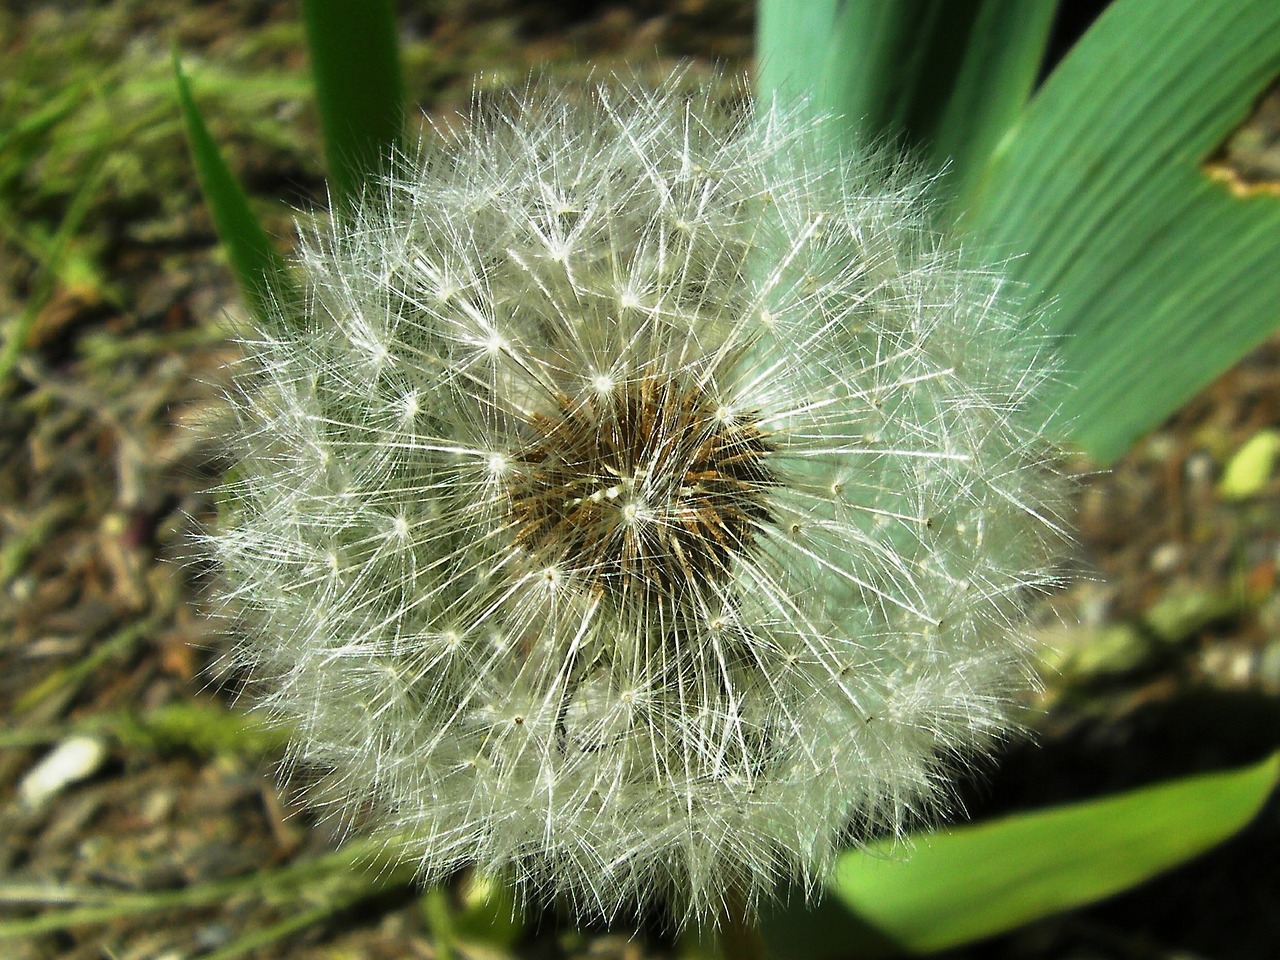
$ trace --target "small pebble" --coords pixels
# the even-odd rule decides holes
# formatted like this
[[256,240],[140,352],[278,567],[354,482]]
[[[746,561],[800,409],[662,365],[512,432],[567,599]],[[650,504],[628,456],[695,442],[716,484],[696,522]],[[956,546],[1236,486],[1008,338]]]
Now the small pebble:
[[1177,569],[1183,560],[1185,552],[1181,544],[1173,541],[1168,541],[1157,546],[1151,553],[1149,561],[1150,570],[1157,573],[1171,573]]
[[65,739],[41,759],[25,776],[18,787],[18,796],[23,806],[30,810],[39,810],[68,786],[91,776],[101,768],[107,756],[106,746],[100,739],[78,735]]
[[1186,477],[1190,485],[1194,487],[1202,487],[1208,485],[1213,479],[1217,467],[1212,456],[1202,451],[1198,451],[1188,456],[1184,468]]

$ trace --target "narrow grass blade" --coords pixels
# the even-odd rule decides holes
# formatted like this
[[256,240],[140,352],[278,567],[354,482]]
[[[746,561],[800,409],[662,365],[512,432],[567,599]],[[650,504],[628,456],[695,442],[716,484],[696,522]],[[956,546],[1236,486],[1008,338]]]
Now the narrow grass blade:
[[843,855],[819,911],[807,916],[797,909],[775,917],[764,929],[771,942],[788,945],[777,954],[804,959],[928,953],[996,934],[1033,920],[1114,894],[1203,852],[1239,831],[1256,815],[1280,779],[1280,754],[1251,767],[1165,783],[1109,798],[1016,815],[986,823],[917,836],[909,851],[888,843]]
[[1271,0],[1116,0],[1044,84],[982,178],[965,224],[983,246],[1005,257],[1034,305],[1047,304],[1072,389],[1061,399],[1065,426],[1085,450],[1104,463],[1112,460],[1280,324],[1280,185],[1248,189],[1206,169],[1280,70],[1280,5]]
[[5,155],[17,141],[37,138],[64,120],[84,102],[90,94],[90,85],[88,81],[81,81],[58,92],[39,108],[27,113],[18,113],[5,107],[0,116],[0,183],[10,180],[19,172],[12,167],[13,163],[20,162],[22,158]]
[[289,288],[284,262],[250,208],[246,195],[226,165],[195,104],[187,79],[175,55],[174,66],[181,112],[198,177],[218,235],[227,253],[242,294],[256,317],[266,318],[272,297],[288,296]]
[[[407,886],[413,879],[413,866],[383,860],[388,837],[354,840],[336,852],[226,880],[215,880],[174,889],[134,892],[113,887],[10,891],[0,886],[0,904],[19,902],[23,894],[35,893],[38,903],[69,905],[32,916],[0,920],[0,942],[30,938],[59,931],[180,910],[205,909],[246,896],[292,908],[295,916],[309,918],[302,925],[309,925],[324,918],[311,912],[326,908],[329,915],[358,902]],[[289,932],[288,920],[279,925],[245,935],[248,944],[266,943]]]
[[[31,291],[21,311],[13,317],[0,350],[0,392],[4,391],[42,309],[46,306],[70,254],[72,243],[92,205],[104,176],[106,153],[100,142],[95,147],[82,184],[73,197],[63,218],[46,248],[36,272]],[[6,584],[16,571],[10,569],[13,556],[6,551],[0,554],[0,584]]]
[[935,169],[949,167],[948,184],[954,195],[965,195],[994,147],[1027,101],[1043,56],[1056,6],[1053,2],[1030,4],[1013,0],[820,0],[800,5],[783,0],[761,0],[758,36],[759,87],[762,96],[806,94],[822,111],[847,117],[850,126],[866,135],[902,140]]
[[358,4],[343,0],[304,0],[303,11],[327,158],[333,203],[337,210],[358,200],[369,180],[385,172],[393,150],[400,142],[404,121],[404,96],[392,0],[362,0]]

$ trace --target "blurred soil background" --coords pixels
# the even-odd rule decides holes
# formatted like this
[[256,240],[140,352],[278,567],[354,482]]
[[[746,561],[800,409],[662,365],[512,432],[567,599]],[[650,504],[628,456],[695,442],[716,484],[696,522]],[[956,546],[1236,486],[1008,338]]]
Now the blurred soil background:
[[[292,807],[270,777],[281,739],[246,722],[209,671],[220,641],[200,612],[200,568],[186,545],[194,524],[213,515],[208,489],[219,476],[219,386],[234,352],[227,331],[244,314],[197,189],[178,120],[170,54],[179,51],[208,124],[282,247],[292,244],[294,211],[315,209],[325,196],[296,4],[248,0],[10,3],[0,7],[0,528],[0,778],[0,923],[26,923],[24,936],[0,942],[0,955],[18,960],[178,960],[182,958],[640,958],[676,956],[681,948],[654,924],[577,932],[550,913],[514,921],[502,894],[465,875],[447,889],[416,891],[402,867],[351,868],[361,846],[342,849],[321,816]],[[1015,746],[964,793],[974,817],[1084,797],[1259,759],[1280,746],[1280,480],[1266,476],[1243,498],[1222,494],[1222,472],[1253,437],[1280,424],[1280,340],[1259,348],[1105,474],[1078,462],[1080,559],[1090,574],[1052,601],[1043,616],[1045,694],[1027,707],[1036,741]],[[474,83],[519,82],[533,67],[571,76],[614,69],[661,72],[684,58],[749,70],[754,6],[746,0],[649,0],[631,4],[437,0],[401,6],[406,75],[411,101],[440,116],[465,107]],[[1273,800],[1251,828],[1224,847],[1130,893],[950,956],[1022,958],[1272,958],[1280,951],[1280,806]],[[1248,135],[1254,181],[1278,177],[1275,126]],[[1056,44],[1062,49],[1100,4],[1070,4]]]

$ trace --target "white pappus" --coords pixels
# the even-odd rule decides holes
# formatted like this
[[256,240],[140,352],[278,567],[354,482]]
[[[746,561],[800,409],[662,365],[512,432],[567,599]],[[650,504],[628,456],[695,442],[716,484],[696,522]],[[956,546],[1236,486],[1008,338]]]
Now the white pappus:
[[1004,307],[999,271],[969,268],[926,227],[925,182],[879,157],[854,155],[819,118],[722,99],[682,78],[656,89],[614,81],[579,90],[537,84],[424,143],[348,217],[307,240],[298,260],[307,295],[246,338],[232,401],[238,420],[224,519],[208,536],[235,642],[229,661],[249,674],[256,705],[297,734],[290,760],[323,774],[316,795],[342,815],[388,833],[431,880],[467,864],[507,873],[533,894],[565,898],[579,913],[609,916],[639,901],[663,901],[679,920],[714,918],[729,900],[753,905],[780,880],[814,883],[844,841],[900,827],[945,796],[948,767],[1011,731],[1007,698],[1028,681],[1019,621],[1027,595],[1053,583],[1061,486],[1050,467],[1037,393],[1053,372],[1041,338]]

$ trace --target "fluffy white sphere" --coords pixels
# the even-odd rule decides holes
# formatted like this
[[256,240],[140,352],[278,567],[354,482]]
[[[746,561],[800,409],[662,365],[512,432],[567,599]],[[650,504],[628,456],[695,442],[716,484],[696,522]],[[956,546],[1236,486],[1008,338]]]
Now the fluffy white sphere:
[[468,864],[506,872],[537,893],[564,896],[582,913],[610,915],[634,901],[664,900],[681,920],[716,915],[726,898],[750,904],[782,878],[813,882],[849,837],[896,828],[944,789],[946,766],[1008,732],[1007,695],[1026,680],[1017,620],[1027,592],[1050,582],[1058,485],[1046,467],[1035,396],[1049,372],[1038,339],[1001,310],[999,276],[963,267],[927,229],[920,181],[872,157],[843,155],[820,119],[721,103],[709,93],[608,84],[576,93],[538,88],[479,110],[462,132],[440,132],[344,222],[310,241],[301,255],[307,302],[280,311],[249,343],[233,401],[241,424],[225,522],[208,539],[224,573],[223,598],[240,620],[233,662],[253,673],[261,707],[297,732],[293,759],[326,774],[325,798],[395,836],[429,879]]

